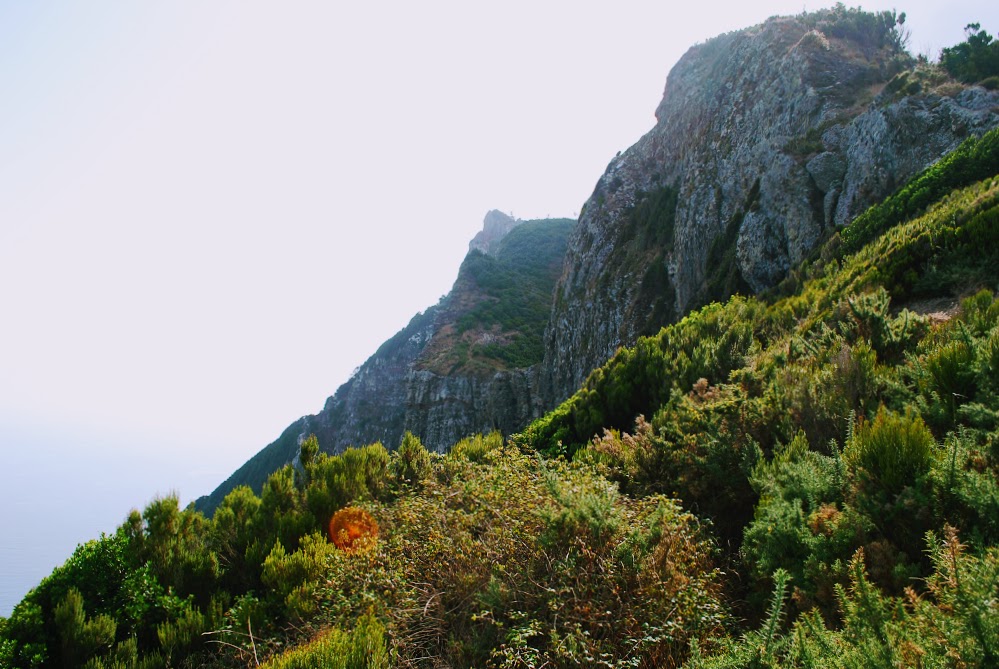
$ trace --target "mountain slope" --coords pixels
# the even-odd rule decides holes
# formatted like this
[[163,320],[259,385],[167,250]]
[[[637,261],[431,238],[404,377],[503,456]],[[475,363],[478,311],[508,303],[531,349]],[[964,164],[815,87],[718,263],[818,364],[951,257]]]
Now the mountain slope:
[[286,429],[279,438],[260,451],[212,493],[196,501],[197,508],[210,513],[236,485],[249,485],[258,492],[269,474],[295,459],[302,439],[314,433],[323,452],[335,453],[349,446],[379,441],[394,449],[408,429],[434,450],[442,450],[469,434],[497,429],[509,435],[543,413],[538,366],[543,356],[543,333],[550,313],[552,290],[562,265],[566,241],[574,222],[566,219],[520,221],[493,210],[485,217],[484,228],[471,243],[452,290],[436,305],[415,316],[406,327],[383,344],[327,402],[318,414],[301,418]]
[[[299,467],[286,466],[269,475],[259,495],[245,486],[232,490],[209,519],[168,496],[132,513],[117,532],[81,546],[0,622],[0,666],[6,667],[331,666],[769,667],[914,666],[995,667],[999,657],[999,298],[999,128],[967,141],[825,241],[769,292],[709,304],[620,350],[592,373],[574,395],[505,444],[499,433],[463,439],[445,454],[430,452],[411,434],[391,454],[379,443],[329,456],[314,439],[298,440],[307,418],[284,433],[281,448],[298,448]],[[502,307],[509,282],[530,298],[521,281],[536,270],[554,283],[558,262],[506,266],[501,239],[494,257],[471,253],[449,302],[422,314],[375,354],[390,366],[411,357],[429,374],[452,370],[468,379],[516,370],[489,346],[538,335],[537,319]],[[607,252],[641,262],[646,246],[670,238],[658,224],[679,208],[680,199],[664,189],[633,210],[631,233],[643,243]],[[427,359],[425,331],[436,323],[453,343]],[[890,13],[854,15],[863,25],[893,25]],[[490,254],[496,240],[479,240]]]
[[[999,300],[983,286],[999,286],[999,169],[999,129],[934,167],[861,219],[867,239],[856,248],[836,237],[767,299],[737,297],[705,307],[614,356],[570,399],[507,445],[498,434],[461,440],[448,454],[431,454],[413,437],[392,454],[377,444],[328,457],[306,441],[301,469],[286,467],[270,476],[259,497],[244,487],[231,492],[210,520],[167,497],[132,515],[117,533],[86,544],[33,591],[0,626],[0,660],[7,666],[242,666],[261,658],[272,667],[342,665],[348,657],[355,666],[577,666],[598,660],[608,666],[775,667],[857,665],[994,666],[999,644]],[[932,297],[961,303],[935,321],[907,308]],[[342,532],[323,537],[331,517],[351,518]],[[532,447],[571,454],[572,461],[542,458]]]
[[[773,286],[835,231],[962,142],[999,124],[999,93],[956,82],[938,67],[917,63],[902,50],[901,28],[891,13],[870,13],[839,7],[810,14],[773,18],[758,26],[723,35],[690,49],[669,74],[654,128],[610,164],[581,213],[559,269],[550,248],[538,256],[541,273],[525,272],[532,285],[528,289],[498,255],[501,245],[516,242],[516,220],[490,211],[448,299],[419,316],[388,342],[313,416],[303,418],[198,506],[206,511],[239,481],[259,486],[269,472],[294,457],[297,441],[315,432],[323,449],[334,452],[352,444],[380,441],[394,448],[405,428],[413,430],[436,451],[477,430],[515,431],[577,390],[592,370],[606,361],[620,345],[629,346],[701,305],[734,294],[752,295]],[[547,290],[552,276],[557,278],[553,298]]]

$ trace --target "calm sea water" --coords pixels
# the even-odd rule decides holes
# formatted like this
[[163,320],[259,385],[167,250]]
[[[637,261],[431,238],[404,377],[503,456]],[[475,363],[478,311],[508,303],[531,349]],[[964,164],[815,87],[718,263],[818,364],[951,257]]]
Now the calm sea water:
[[9,616],[16,603],[43,578],[70,556],[78,544],[114,531],[124,520],[131,508],[142,508],[157,495],[179,491],[182,505],[224,478],[220,473],[197,471],[198,462],[173,460],[170,445],[145,442],[138,448],[135,443],[74,434],[54,434],[13,427],[0,419],[0,616]]
[[41,579],[43,575],[32,569],[30,552],[12,546],[10,547],[0,547],[0,615],[8,617],[13,607],[23,596],[26,589],[31,587],[28,583],[34,583]]

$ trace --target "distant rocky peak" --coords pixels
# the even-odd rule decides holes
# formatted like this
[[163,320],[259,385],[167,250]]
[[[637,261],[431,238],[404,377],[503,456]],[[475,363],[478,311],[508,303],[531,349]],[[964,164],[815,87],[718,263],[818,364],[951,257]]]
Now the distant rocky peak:
[[513,229],[522,223],[522,220],[513,218],[498,210],[491,210],[485,215],[483,229],[469,242],[469,250],[478,250],[486,254],[495,255],[502,239]]

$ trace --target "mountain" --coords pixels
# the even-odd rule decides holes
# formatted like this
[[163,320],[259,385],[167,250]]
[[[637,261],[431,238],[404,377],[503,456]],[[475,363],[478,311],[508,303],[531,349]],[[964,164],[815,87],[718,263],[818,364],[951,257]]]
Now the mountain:
[[[690,49],[670,71],[654,129],[612,160],[584,206],[562,257],[562,246],[547,248],[536,261],[544,269],[533,284],[530,335],[507,333],[499,323],[468,329],[466,310],[521,295],[494,284],[487,302],[472,278],[480,258],[497,258],[503,243],[517,245],[516,220],[490,211],[448,298],[420,315],[388,342],[330,399],[318,415],[301,418],[208,497],[198,501],[198,508],[209,511],[236,485],[247,482],[257,490],[272,470],[292,460],[302,439],[315,432],[322,450],[336,453],[348,445],[380,441],[393,449],[407,428],[437,451],[469,434],[494,427],[509,435],[568,397],[617,350],[676,321],[692,309],[736,293],[751,295],[774,286],[837,230],[964,141],[999,125],[999,92],[957,82],[938,67],[916,61],[903,50],[901,26],[884,15],[837,8],[791,17],[775,17],[755,27],[722,35]],[[550,278],[557,279],[552,298],[533,291],[547,291]],[[533,252],[531,244],[522,244],[525,259]],[[542,315],[542,301],[552,307]]]
[[669,73],[655,128],[612,160],[583,209],[570,242],[545,341],[545,367],[552,406],[574,392],[616,349],[679,319],[691,309],[737,292],[751,295],[774,285],[834,232],[966,139],[999,125],[999,92],[961,85],[933,66],[916,62],[902,50],[900,28],[883,17],[840,8],[792,17],[777,17],[751,28],[722,35],[690,49]]
[[999,128],[963,145],[825,243],[815,258],[796,267],[779,289],[761,298],[739,296],[708,305],[613,356],[568,400],[507,443],[499,433],[460,440],[445,454],[431,454],[411,435],[391,455],[377,443],[329,457],[311,439],[303,442],[301,468],[286,466],[270,475],[259,497],[244,486],[228,494],[211,519],[166,497],[134,512],[116,533],[84,544],[0,622],[0,665],[14,667],[263,667],[528,666],[576,667],[581,665],[694,667],[997,666],[999,631],[999,298],[987,286],[999,286]]
[[[902,51],[896,14],[837,8],[782,20],[717,38],[728,50],[771,30],[772,49],[747,52],[764,59],[810,61],[814,41],[843,73],[859,62],[889,64],[865,87],[871,98],[830,137],[811,126],[784,144],[761,116],[760,135],[731,141],[767,156],[781,192],[766,173],[704,175],[714,194],[684,174],[659,189],[634,189],[645,176],[673,168],[669,161],[640,170],[631,163],[650,136],[611,163],[580,223],[521,222],[490,214],[449,295],[388,341],[323,409],[286,430],[274,461],[299,460],[268,475],[259,492],[235,486],[209,517],[167,496],[133,512],[117,531],[83,545],[0,622],[0,667],[388,667],[796,667],[997,666],[999,660],[999,150],[995,96],[984,88],[956,83],[936,66],[911,63]],[[420,416],[442,434],[476,414],[495,420],[513,404],[481,409],[441,392],[422,405],[411,385],[486,382],[519,373],[551,391],[577,371],[552,367],[551,332],[576,317],[598,342],[636,338],[595,367],[569,397],[506,441],[499,432],[462,438],[445,452],[407,433],[391,453],[381,443],[322,453],[341,425],[389,432]],[[718,147],[708,150],[694,132],[673,138],[691,154],[668,154],[685,164],[755,167]],[[724,231],[697,231],[721,220],[714,209],[695,217],[685,193],[724,208],[746,194]],[[907,165],[935,142],[965,133],[968,137],[906,178]],[[696,100],[731,63],[720,55],[690,88]],[[565,362],[582,365],[591,352],[584,332],[564,343]],[[787,105],[816,82],[788,74]],[[878,184],[895,181],[892,194],[853,212]],[[815,92],[821,106],[854,93]],[[677,231],[682,228],[703,242],[695,253]],[[646,335],[640,333],[683,312],[683,317]],[[390,396],[387,381],[406,387],[405,395]]]
[[323,452],[337,453],[352,445],[380,442],[394,449],[408,429],[434,450],[441,451],[470,434],[497,430],[510,435],[544,412],[545,406],[540,389],[540,366],[543,356],[543,333],[549,317],[554,284],[560,273],[567,240],[574,223],[567,219],[523,221],[494,210],[487,213],[482,230],[473,239],[451,291],[438,304],[413,317],[409,324],[385,343],[329,398],[320,413],[300,418],[209,495],[195,502],[199,509],[210,513],[236,485],[249,485],[259,491],[269,474],[295,459],[302,439],[314,433]]

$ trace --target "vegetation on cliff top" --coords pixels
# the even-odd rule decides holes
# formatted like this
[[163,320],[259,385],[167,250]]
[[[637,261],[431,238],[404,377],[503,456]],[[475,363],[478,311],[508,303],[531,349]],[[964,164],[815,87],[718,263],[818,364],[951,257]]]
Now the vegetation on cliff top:
[[965,26],[966,41],[952,47],[943,49],[941,56],[941,64],[952,76],[966,83],[981,83],[986,87],[992,89],[999,88],[999,42],[976,22]]
[[501,241],[495,256],[476,250],[469,252],[461,266],[455,288],[448,300],[453,303],[472,302],[468,306],[456,307],[456,321],[437,331],[418,365],[443,374],[478,372],[492,372],[503,369],[528,368],[543,359],[543,337],[551,309],[554,287],[560,273],[569,234],[575,222],[571,219],[547,219],[522,223],[508,233]]

